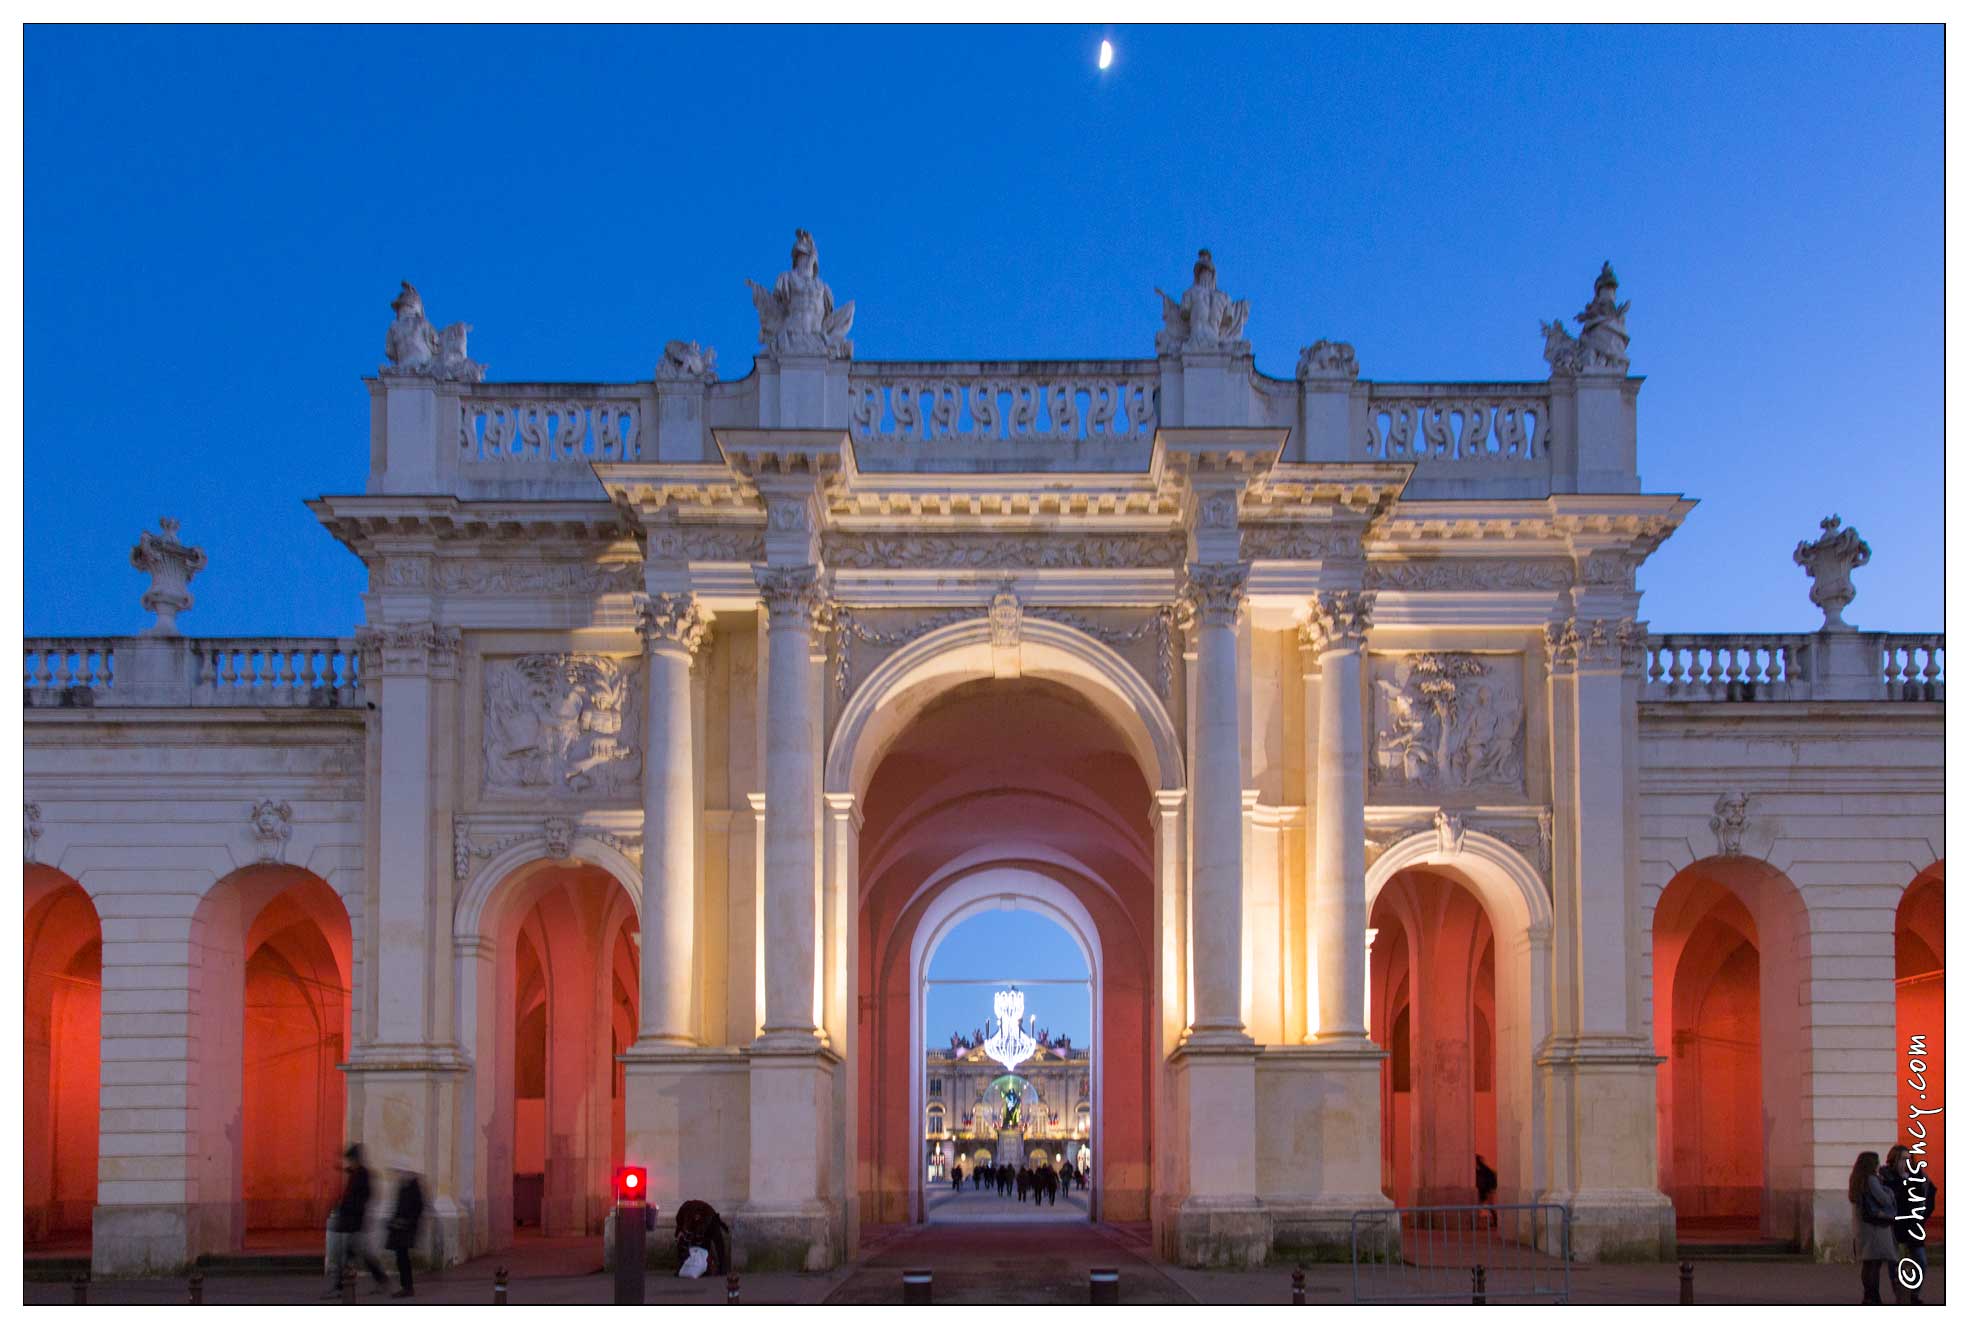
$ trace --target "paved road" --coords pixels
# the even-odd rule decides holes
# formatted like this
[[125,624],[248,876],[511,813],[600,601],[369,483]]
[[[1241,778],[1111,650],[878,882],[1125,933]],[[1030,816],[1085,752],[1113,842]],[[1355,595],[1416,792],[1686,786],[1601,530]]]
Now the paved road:
[[877,1244],[825,1298],[826,1304],[885,1305],[901,1304],[901,1272],[926,1266],[934,1272],[932,1303],[1015,1305],[1086,1305],[1089,1269],[1113,1266],[1120,1272],[1120,1299],[1123,1304],[1192,1304],[1193,1298],[1151,1261],[1147,1247],[1120,1230],[1088,1222],[936,1223],[884,1233]]

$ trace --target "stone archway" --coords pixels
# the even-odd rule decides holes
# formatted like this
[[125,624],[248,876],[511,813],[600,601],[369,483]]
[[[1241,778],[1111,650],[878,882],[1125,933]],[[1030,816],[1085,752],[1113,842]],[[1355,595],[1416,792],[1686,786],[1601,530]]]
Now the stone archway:
[[[1368,869],[1366,883],[1370,918],[1384,890],[1400,874],[1412,872],[1436,876],[1473,896],[1480,907],[1491,943],[1488,992],[1471,992],[1473,1011],[1490,1013],[1486,1022],[1493,1070],[1490,1111],[1494,1112],[1497,1157],[1490,1159],[1498,1175],[1499,1203],[1534,1202],[1547,1187],[1544,1106],[1535,1087],[1533,1055],[1551,1030],[1551,903],[1541,876],[1512,846],[1472,828],[1450,843],[1437,831],[1418,832],[1389,848]],[[1376,937],[1376,960],[1370,964],[1370,986],[1378,989],[1389,981],[1385,954]],[[1393,1002],[1375,1002],[1371,993],[1368,1008],[1384,1006],[1390,1019],[1396,1015]],[[1474,973],[1485,961],[1473,952],[1468,963]],[[1384,1120],[1384,1140],[1393,1126]]]
[[1655,1052],[1666,1059],[1656,1078],[1659,1187],[1674,1200],[1678,1230],[1683,1239],[1759,1237],[1802,1243],[1812,1230],[1810,1116],[1796,1105],[1809,1102],[1812,1036],[1809,1005],[1798,998],[1812,977],[1811,936],[1802,895],[1788,877],[1761,860],[1728,855],[1696,861],[1677,872],[1656,900],[1651,932]]
[[[1100,1073],[1104,1069],[1102,1023],[1103,966],[1099,932],[1093,918],[1074,891],[1055,877],[1030,867],[986,866],[926,886],[909,954],[912,991],[909,1066],[914,1072],[923,1065],[929,1043],[925,1023],[925,991],[930,963],[944,939],[962,922],[993,909],[1022,909],[1041,915],[1060,927],[1075,943],[1088,967],[1092,1034],[1091,1063],[1096,1073],[1089,1105],[1096,1177],[1105,1176],[1105,1132],[1099,1127]],[[925,1217],[923,1170],[910,1170],[908,1212],[913,1222]],[[912,1120],[922,1120],[926,1109],[923,1075],[910,1074]],[[1090,1204],[1090,1217],[1101,1218],[1098,1208]]]
[[30,863],[25,869],[23,1133],[24,1242],[28,1248],[60,1248],[88,1243],[98,1192],[102,929],[94,904],[80,883],[53,868]]
[[[1053,880],[1075,896],[1100,937],[1103,968],[1101,1018],[1104,1165],[1095,1167],[1096,1203],[1110,1220],[1149,1219],[1150,1141],[1163,1084],[1155,1069],[1183,1029],[1187,983],[1182,852],[1185,774],[1175,727],[1150,685],[1117,653],[1076,629],[1037,618],[1023,620],[1016,645],[994,645],[990,625],[981,617],[929,633],[883,662],[848,700],[824,762],[829,945],[824,985],[830,1028],[855,1011],[847,1083],[854,1087],[847,1155],[856,1162],[847,1224],[851,1235],[861,1221],[905,1221],[914,1213],[910,1180],[921,1133],[919,1107],[903,1094],[886,1103],[874,1074],[878,1063],[912,1059],[910,950],[935,891],[983,866],[1025,868]],[[934,732],[936,711],[1018,693],[1058,718],[1062,759],[1041,775],[1034,763],[994,788],[964,787],[963,775],[924,768],[895,799],[874,785],[879,768],[900,750],[908,754],[909,735]],[[973,735],[961,747],[1010,761],[999,735]],[[1031,713],[1007,713],[1006,729],[1032,725]],[[1073,854],[1075,834],[1092,847],[1091,858]],[[1130,1106],[1129,1120],[1115,1117],[1118,1102]]]
[[503,1248],[521,1231],[552,1236],[600,1232],[609,1204],[609,1171],[622,1160],[626,1090],[616,1056],[635,1041],[641,961],[632,937],[639,917],[639,877],[620,855],[572,858],[542,857],[543,843],[511,846],[486,864],[461,893],[453,928],[460,1038],[471,1054],[470,1122],[460,1137],[470,1154],[461,1170],[471,1190],[463,1198],[476,1249]]

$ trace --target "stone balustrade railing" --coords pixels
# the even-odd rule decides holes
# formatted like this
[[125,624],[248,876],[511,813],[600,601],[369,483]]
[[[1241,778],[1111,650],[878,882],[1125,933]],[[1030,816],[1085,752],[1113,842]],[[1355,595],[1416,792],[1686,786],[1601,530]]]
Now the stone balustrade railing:
[[1380,383],[1370,385],[1364,453],[1371,460],[1467,464],[1480,467],[1545,467],[1551,419],[1550,385],[1533,383],[1437,385]]
[[361,702],[359,655],[353,639],[322,637],[270,638],[194,638],[162,637],[30,638],[25,641],[25,704],[29,707],[119,706],[348,707]]
[[118,638],[99,638],[26,638],[24,645],[25,686],[29,705],[34,704],[34,694],[81,689],[99,692],[113,687],[115,646]]
[[849,373],[851,430],[857,439],[903,442],[1085,442],[1146,443],[1153,438],[1158,418],[1158,367],[1155,361],[1032,363],[873,362],[855,365]]
[[1643,699],[1663,701],[1812,701],[1841,700],[1944,701],[1944,639],[1942,634],[1822,633],[1812,634],[1660,634],[1647,637]]
[[468,387],[459,398],[458,455],[462,465],[521,465],[636,460],[642,458],[647,387],[643,385],[550,385],[492,384]]
[[321,705],[329,695],[337,705],[351,705],[360,698],[359,653],[352,638],[201,638],[188,640],[197,669],[194,681],[194,703],[220,705]]

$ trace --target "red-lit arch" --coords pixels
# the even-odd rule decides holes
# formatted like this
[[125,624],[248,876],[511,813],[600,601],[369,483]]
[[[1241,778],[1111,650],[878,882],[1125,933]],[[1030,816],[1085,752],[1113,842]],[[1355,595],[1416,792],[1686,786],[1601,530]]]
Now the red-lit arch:
[[102,931],[94,905],[79,883],[50,867],[30,864],[25,870],[24,992],[25,997],[23,1135],[24,1240],[30,1250],[87,1246],[97,1194],[98,1166]]

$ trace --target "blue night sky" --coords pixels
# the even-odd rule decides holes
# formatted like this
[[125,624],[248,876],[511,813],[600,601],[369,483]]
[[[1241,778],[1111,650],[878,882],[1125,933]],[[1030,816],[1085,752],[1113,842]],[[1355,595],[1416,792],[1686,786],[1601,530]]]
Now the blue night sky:
[[[1028,910],[993,910],[972,916],[952,928],[930,960],[929,975],[932,981],[946,979],[1087,979],[1089,966],[1067,930],[1047,917]],[[926,1047],[945,1045],[953,1032],[969,1035],[994,1021],[992,986],[934,987],[929,989],[925,1030]],[[1038,985],[1025,988],[1025,1011],[1053,1035],[1070,1034],[1076,1047],[1086,1047],[1091,1033],[1090,999],[1086,989]]]
[[[1659,631],[1810,630],[1820,621],[1790,550],[1835,509],[1872,541],[1849,618],[1866,629],[1942,628],[1942,45],[1941,28],[1681,28],[558,29],[29,27],[25,47],[25,632],[134,633],[149,623],[127,552],[140,531],[170,513],[210,556],[183,624],[193,634],[349,634],[359,617],[363,570],[302,508],[302,499],[364,486],[368,397],[399,279],[417,282],[434,322],[472,321],[471,349],[498,380],[639,380],[671,337],[715,345],[726,377],[747,372],[757,324],[743,281],[782,270],[795,225],[813,230],[836,297],[857,301],[857,353],[866,358],[1147,357],[1161,314],[1154,286],[1181,290],[1198,246],[1213,248],[1225,290],[1248,299],[1258,367],[1289,378],[1300,346],[1322,336],[1353,341],[1367,378],[1543,379],[1539,320],[1580,310],[1602,259],[1612,259],[1630,300],[1644,487],[1701,499],[1684,528],[1642,569],[1643,613]],[[1027,915],[985,915],[944,947],[938,972],[997,977],[1080,960],[1062,932]],[[975,989],[932,1012],[933,1038],[984,1019],[989,990]],[[1034,991],[1032,1009],[1084,1039],[1087,1020]],[[1093,68],[1101,36],[1115,39],[1115,67]]]

